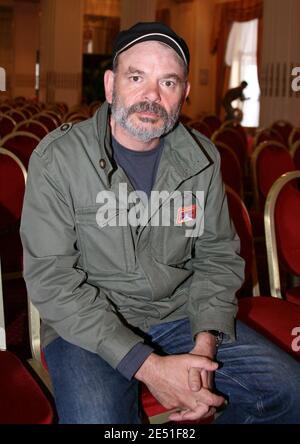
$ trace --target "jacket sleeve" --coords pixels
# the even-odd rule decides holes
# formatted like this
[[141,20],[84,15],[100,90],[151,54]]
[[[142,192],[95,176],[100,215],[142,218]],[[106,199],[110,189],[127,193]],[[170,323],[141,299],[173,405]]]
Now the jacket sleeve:
[[86,273],[77,265],[80,253],[76,247],[77,243],[77,237],[71,198],[63,193],[59,182],[59,178],[55,177],[46,155],[42,157],[35,151],[31,156],[21,223],[21,236],[24,252],[24,276],[29,297],[38,310],[43,321],[54,329],[59,336],[72,343],[99,355],[115,368],[128,352],[139,342],[143,342],[142,338],[134,333],[122,323],[109,300],[109,294],[104,290],[88,283]]
[[191,262],[194,273],[191,285],[187,310],[191,323],[193,335],[203,330],[212,329],[221,331],[227,335],[229,341],[235,340],[234,321],[237,310],[236,292],[240,287],[244,277],[244,261],[239,255],[240,242],[229,216],[227,201],[220,171],[220,155],[216,151],[214,155],[215,161],[213,165],[214,169],[204,201],[204,227],[203,232],[195,241],[194,257]]

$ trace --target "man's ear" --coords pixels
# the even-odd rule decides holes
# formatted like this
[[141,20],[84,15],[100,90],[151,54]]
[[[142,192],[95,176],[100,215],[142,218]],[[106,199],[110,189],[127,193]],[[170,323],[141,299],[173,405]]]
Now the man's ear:
[[188,98],[190,90],[190,82],[187,81],[186,84],[185,95],[184,100],[186,100]]
[[114,75],[113,71],[109,70],[106,70],[104,74],[104,83],[105,95],[107,102],[111,104],[112,102],[113,91],[114,79]]

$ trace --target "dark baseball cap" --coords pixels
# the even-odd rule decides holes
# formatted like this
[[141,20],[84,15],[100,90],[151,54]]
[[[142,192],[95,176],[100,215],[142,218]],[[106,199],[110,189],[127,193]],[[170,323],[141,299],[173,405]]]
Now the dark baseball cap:
[[114,43],[112,56],[113,60],[120,54],[136,44],[147,41],[159,41],[167,45],[176,51],[176,52],[182,59],[187,67],[189,67],[190,55],[188,47],[185,41],[180,37],[170,28],[164,24],[159,22],[141,22],[136,24],[127,30],[121,31],[118,35]]

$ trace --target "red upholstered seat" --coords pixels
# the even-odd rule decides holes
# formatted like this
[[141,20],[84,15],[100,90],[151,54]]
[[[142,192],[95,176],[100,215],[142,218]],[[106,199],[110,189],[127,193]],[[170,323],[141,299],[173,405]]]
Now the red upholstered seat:
[[239,297],[238,302],[239,309],[237,317],[267,337],[274,343],[285,350],[296,358],[300,358],[300,351],[292,347],[292,342],[294,338],[292,334],[294,327],[299,326],[300,318],[300,306],[291,303],[287,301],[270,296],[258,296],[259,292],[259,288],[256,284],[257,278],[253,245],[252,228],[247,210],[243,203],[236,194],[231,190],[227,188],[227,194],[230,214],[232,218],[241,242],[241,255],[245,261],[245,279],[244,288],[248,289],[247,282],[251,279],[254,286],[253,290],[254,296],[249,293],[238,294]]
[[238,318],[261,333],[282,348],[287,352],[300,360],[300,347],[298,351],[295,344],[293,348],[293,340],[296,338],[293,335],[293,330],[296,326],[300,327],[300,307],[284,300],[268,296],[261,296],[257,297],[250,297],[239,299],[239,305]]
[[[296,171],[281,176],[275,183],[269,192],[265,213],[265,218],[268,252],[268,256],[270,283],[270,287],[273,294],[291,301],[300,305],[300,286],[289,285],[288,279],[283,279],[285,273],[296,276],[300,276],[300,232],[299,228],[300,210],[300,192],[295,183],[296,178],[300,179],[300,171]],[[291,286],[295,288],[288,288]]]
[[22,113],[26,118],[26,119],[30,119],[33,118],[33,115],[37,114],[38,111],[37,110],[33,111],[25,107],[21,107],[23,108],[20,108],[20,110]]
[[28,168],[29,159],[33,151],[36,147],[40,141],[40,140],[36,135],[29,133],[21,131],[16,131],[11,134],[7,135],[1,142],[1,146],[9,150],[15,154],[19,158],[26,168]]
[[208,138],[210,138],[212,135],[212,131],[208,125],[204,122],[200,120],[193,120],[195,121],[191,121],[189,124],[190,127],[195,129]]
[[300,191],[291,184],[287,184],[281,191],[276,201],[275,214],[275,225],[278,251],[281,259],[291,272],[300,276],[300,227],[299,223],[300,219]]
[[62,124],[62,118],[61,116],[56,110],[52,109],[46,109],[42,111],[43,116],[44,115],[48,115],[54,119],[56,123],[57,127],[58,126]]
[[224,143],[230,147],[235,153],[240,163],[243,172],[246,166],[247,152],[247,145],[238,131],[233,128],[228,128],[226,127],[221,129],[214,133],[211,140],[215,143],[218,141]]
[[213,114],[211,114],[203,116],[201,120],[208,125],[212,132],[212,134],[220,128],[222,123],[219,117]]
[[13,154],[6,150],[1,148],[0,151],[0,255],[2,262],[2,269],[4,273],[20,272],[22,269],[22,247],[19,234],[19,227],[25,189],[26,172],[24,167],[18,159]]
[[49,131],[45,125],[44,125],[40,122],[33,119],[26,119],[18,124],[15,129],[15,131],[24,131],[28,133],[34,134],[36,136],[41,140],[43,138],[47,135]]
[[[2,285],[2,278],[1,261],[0,263],[0,424],[49,424],[53,422],[54,415],[52,407],[41,387],[30,372],[21,359],[10,351],[7,351],[6,332],[7,311],[4,306],[3,296]],[[6,300],[9,295],[6,294]]]
[[279,120],[273,123],[271,128],[276,131],[280,134],[283,140],[285,145],[288,146],[289,137],[293,129],[293,125],[289,122],[284,120]]
[[221,161],[221,170],[224,183],[229,186],[241,196],[243,191],[242,176],[242,170],[238,159],[234,151],[230,147],[223,143],[218,141],[214,143],[220,153]]
[[262,142],[267,141],[276,141],[276,142],[284,144],[284,140],[281,135],[282,134],[278,133],[275,129],[268,128],[264,128],[266,129],[261,129],[256,135],[254,139],[254,149],[262,143]]
[[53,411],[51,405],[39,386],[29,372],[15,355],[8,351],[0,351],[0,424],[51,424],[53,421]]
[[291,152],[295,166],[296,169],[300,170],[300,139],[294,143],[291,149]]
[[237,131],[240,135],[244,142],[245,149],[248,150],[248,137],[244,127],[238,122],[235,120],[227,120],[222,124],[221,129],[227,128],[231,128]]
[[229,213],[241,242],[240,247],[240,255],[245,261],[245,276],[243,285],[236,295],[240,298],[241,297],[252,295],[253,290],[257,296],[259,293],[259,288],[257,278],[256,263],[253,242],[252,227],[248,211],[240,197],[234,190],[227,186],[226,189]]
[[14,109],[7,112],[6,111],[6,115],[10,116],[16,123],[18,123],[26,119],[26,117],[21,111]]
[[[154,397],[145,385],[142,385],[142,389],[141,393],[143,410],[146,415],[149,419],[156,417],[156,423],[166,422],[168,420],[168,416],[167,409],[162,406]],[[188,421],[176,422],[176,424],[210,424],[213,420],[213,416],[211,416],[206,418],[193,421]],[[161,422],[158,420],[161,419]]]
[[5,114],[1,114],[0,112],[0,146],[1,144],[1,139],[2,139],[13,131],[16,124],[15,120],[11,117]]
[[0,113],[6,113],[8,111],[12,110],[13,108],[12,106],[6,103],[0,103]]
[[154,397],[148,389],[146,385],[142,384],[141,393],[142,403],[143,409],[145,413],[148,418],[164,413],[168,410],[160,404]]
[[287,148],[282,144],[272,141],[265,141],[257,147],[252,157],[252,172],[256,209],[258,211],[263,211],[265,200],[270,189],[274,182],[284,173],[295,170],[294,162]]
[[291,132],[290,134],[288,143],[290,148],[296,143],[294,142],[300,141],[300,128],[294,128]]
[[46,126],[49,131],[51,131],[55,129],[59,126],[59,122],[54,118],[54,116],[43,112],[34,116],[34,119],[37,120]]

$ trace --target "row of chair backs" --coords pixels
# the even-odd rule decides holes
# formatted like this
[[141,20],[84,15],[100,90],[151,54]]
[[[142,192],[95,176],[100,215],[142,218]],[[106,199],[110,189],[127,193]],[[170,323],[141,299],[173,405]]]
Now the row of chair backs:
[[[33,114],[35,115],[27,114],[26,116],[24,113],[22,118],[20,113],[22,112],[15,110],[5,114],[0,114],[0,140],[6,136],[17,130],[19,131],[27,125],[29,119],[32,123],[32,120],[40,122],[46,130],[46,134],[51,131],[58,127],[61,123],[59,116],[54,113],[50,111],[45,111],[38,113]],[[44,138],[45,132],[40,130],[39,132]],[[35,131],[34,134],[38,134]],[[35,129],[36,131],[36,124]]]
[[25,132],[33,134],[39,138],[40,140],[48,134],[49,132],[48,128],[42,123],[40,121],[33,119],[26,119],[15,126],[14,131],[25,131]]

